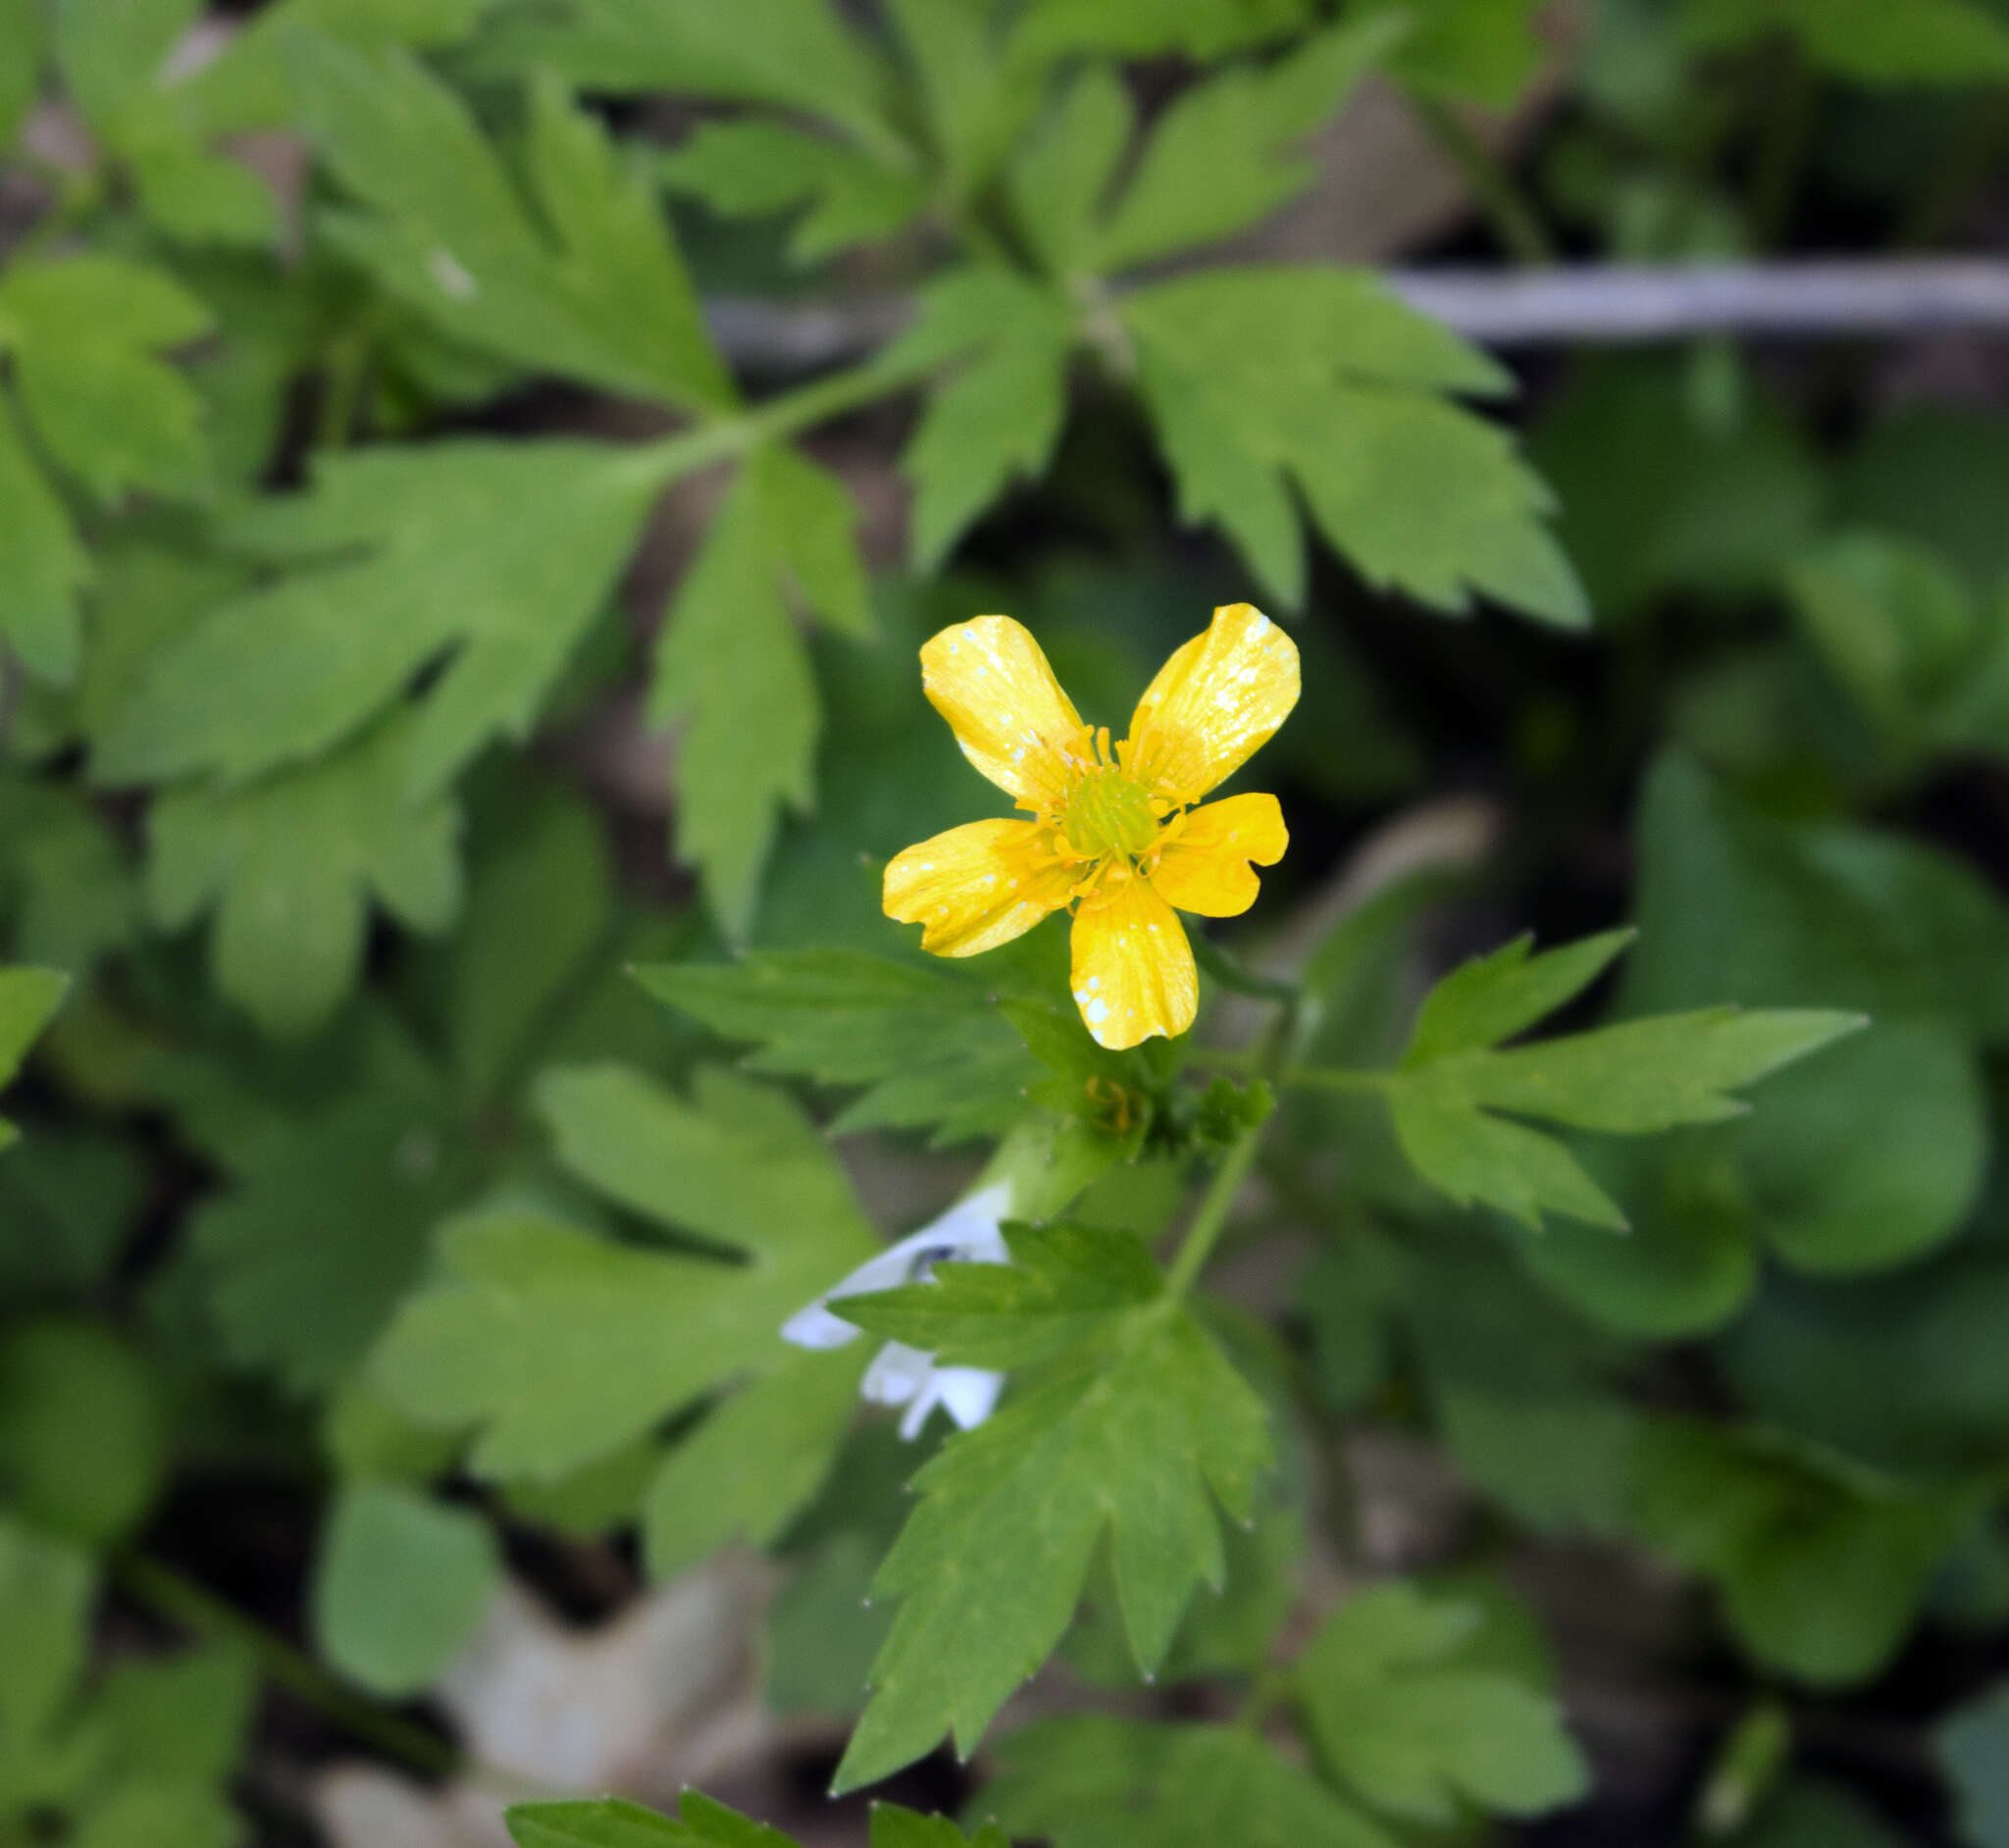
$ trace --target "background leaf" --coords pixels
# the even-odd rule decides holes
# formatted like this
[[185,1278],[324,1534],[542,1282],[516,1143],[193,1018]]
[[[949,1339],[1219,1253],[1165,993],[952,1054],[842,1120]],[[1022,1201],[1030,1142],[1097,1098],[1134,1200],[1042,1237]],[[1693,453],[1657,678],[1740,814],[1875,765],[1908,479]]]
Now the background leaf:
[[336,1501],[327,1529],[313,1592],[316,1634],[330,1661],[363,1686],[381,1695],[407,1696],[428,1687],[471,1638],[502,1577],[500,1556],[488,1526],[474,1512],[441,1504],[395,1484],[367,1482],[348,1486]]

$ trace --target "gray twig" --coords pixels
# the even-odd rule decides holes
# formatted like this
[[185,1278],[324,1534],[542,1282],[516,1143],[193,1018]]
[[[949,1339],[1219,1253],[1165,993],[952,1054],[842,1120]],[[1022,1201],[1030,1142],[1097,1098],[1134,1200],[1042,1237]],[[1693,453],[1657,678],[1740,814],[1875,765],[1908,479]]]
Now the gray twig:
[[[1983,258],[1805,260],[1700,266],[1584,266],[1526,271],[1450,267],[1384,270],[1383,281],[1403,299],[1483,344],[1500,347],[1567,343],[1635,343],[1715,334],[1801,340],[1869,335],[1890,336],[1958,330],[2009,334],[2009,261]],[[719,299],[706,304],[713,332],[735,363],[754,371],[794,373],[855,360],[907,324],[911,305],[901,297],[871,297],[842,304],[792,307],[758,300]]]

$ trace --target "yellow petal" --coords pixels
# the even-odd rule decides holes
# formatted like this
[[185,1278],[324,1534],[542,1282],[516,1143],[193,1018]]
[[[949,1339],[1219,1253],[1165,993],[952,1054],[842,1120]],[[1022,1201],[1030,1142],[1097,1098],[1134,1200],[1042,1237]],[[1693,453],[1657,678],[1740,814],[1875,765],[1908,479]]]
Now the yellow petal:
[[1108,1050],[1126,1050],[1157,1034],[1174,1038],[1191,1027],[1197,1010],[1197,975],[1191,949],[1178,917],[1145,879],[1115,868],[1120,884],[1110,883],[1079,908],[1072,927],[1072,990],[1086,1025],[1098,1043]]
[[903,851],[886,866],[883,902],[886,913],[899,921],[924,924],[922,947],[935,954],[956,957],[972,955],[1011,941],[1066,902],[1080,870],[1057,860],[1040,836],[1048,832],[1032,821],[998,818],[958,826]]
[[924,689],[929,699],[949,722],[965,756],[988,779],[1020,799],[1042,808],[1056,807],[1076,771],[1094,762],[1090,736],[1033,637],[1016,620],[992,614],[941,631],[921,648]]
[[1175,805],[1194,801],[1234,772],[1276,732],[1298,700],[1300,689],[1299,653],[1292,640],[1254,607],[1245,603],[1216,608],[1211,627],[1175,651],[1139,701],[1123,750],[1123,766]]
[[1259,894],[1260,881],[1249,862],[1270,866],[1282,857],[1289,840],[1277,798],[1266,794],[1245,794],[1196,808],[1175,823],[1149,877],[1158,894],[1175,908],[1211,917],[1235,917],[1250,908]]

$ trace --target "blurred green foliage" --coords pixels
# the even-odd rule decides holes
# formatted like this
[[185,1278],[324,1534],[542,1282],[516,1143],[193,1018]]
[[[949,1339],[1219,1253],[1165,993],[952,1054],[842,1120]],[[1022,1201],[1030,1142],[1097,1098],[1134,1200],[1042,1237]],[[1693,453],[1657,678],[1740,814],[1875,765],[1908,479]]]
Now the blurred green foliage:
[[[759,1679],[845,1788],[990,1740],[967,1824],[880,1805],[872,1848],[1464,1844],[1577,1802],[1613,1839],[1877,1846],[1899,1824],[1838,1783],[1854,1722],[1903,1735],[1903,1800],[1983,1848],[2009,1840],[1998,1637],[2009,1618],[2009,1225],[1998,1148],[2009,984],[2002,789],[2009,744],[2009,430],[1904,354],[1693,343],[1501,362],[1405,305],[1371,272],[1271,237],[1280,211],[1357,185],[1328,132],[1364,90],[1463,160],[1479,215],[1441,249],[1657,262],[1957,243],[1998,190],[2009,10],[1985,0],[1590,0],[1560,45],[1530,0],[291,0],[207,19],[190,0],[0,0],[0,1842],[242,1844],[291,1801],[256,1765],[261,1685],[432,1774],[453,1750],[390,1710],[436,1690],[512,1584],[575,1562],[663,1584],[735,1545],[776,1561]],[[1254,920],[1207,941],[1199,1034],[1110,1054],[1079,1023],[1058,923],[972,962],[933,962],[879,911],[880,867],[984,798],[922,694],[914,651],[944,625],[1007,610],[1034,631],[1091,724],[1113,724],[1211,606],[1254,596],[1291,627],[1305,695],[1262,762],[1296,837]],[[1646,1553],[1701,1597],[1654,1605],[1682,1784],[1627,1811],[1540,1636],[1561,1548]],[[1007,1264],[935,1263],[846,1304],[872,1341],[805,1354],[781,1324],[978,1180],[1008,1188]],[[853,362],[798,378],[743,364],[704,313],[723,292],[837,307],[893,291],[913,311]],[[524,1848],[781,1848],[788,1838],[694,1793],[674,1819],[612,1800],[523,1803],[508,1820]],[[879,1340],[1012,1378],[995,1418],[905,1446],[856,1403]],[[1382,1545],[1374,1446],[1416,1454],[1459,1520],[1415,1557]],[[1106,1711],[1028,1718],[1005,1703],[1056,1653]],[[1526,137],[1493,160],[1471,111],[1519,113]],[[232,1525],[250,1495],[282,1508],[276,1543]]]

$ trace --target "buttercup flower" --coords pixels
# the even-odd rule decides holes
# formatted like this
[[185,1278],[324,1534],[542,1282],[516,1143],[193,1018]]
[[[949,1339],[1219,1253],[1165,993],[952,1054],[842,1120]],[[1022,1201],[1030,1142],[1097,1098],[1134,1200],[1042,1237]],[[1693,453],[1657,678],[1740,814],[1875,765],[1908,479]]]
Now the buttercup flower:
[[[926,1279],[940,1262],[1009,1262],[1009,1251],[998,1227],[1009,1206],[1010,1187],[1000,1182],[968,1197],[926,1226],[860,1266],[783,1325],[784,1339],[808,1349],[833,1349],[848,1344],[861,1331],[827,1306],[843,1297],[892,1289]],[[929,1354],[893,1340],[882,1348],[861,1381],[861,1395],[872,1403],[906,1407],[899,1430],[908,1441],[919,1434],[935,1405],[941,1405],[960,1428],[971,1429],[989,1416],[1004,1384],[1004,1374],[980,1368],[937,1365]]]
[[1111,1051],[1188,1030],[1197,1010],[1197,973],[1178,909],[1215,918],[1239,915],[1255,901],[1260,882],[1252,866],[1277,862],[1289,842],[1279,805],[1271,795],[1244,795],[1194,807],[1275,733],[1300,696],[1299,651],[1288,638],[1250,604],[1217,608],[1211,627],[1173,652],[1135,708],[1128,737],[1111,748],[1107,728],[1092,733],[1079,717],[1031,634],[1009,617],[988,615],[940,632],[921,650],[924,692],[950,724],[968,761],[1034,818],[979,820],[948,831],[899,854],[885,871],[884,909],[894,919],[924,924],[922,948],[942,956],[966,956],[1002,946],[1064,905],[1073,909],[1071,989],[1092,1036]]

